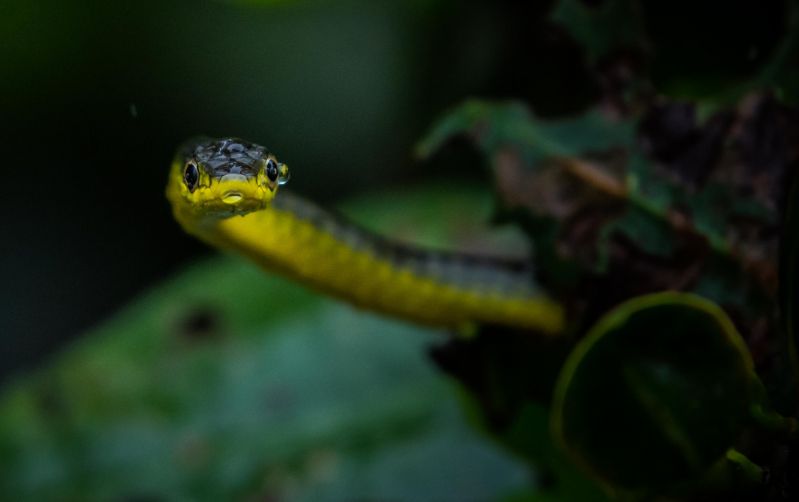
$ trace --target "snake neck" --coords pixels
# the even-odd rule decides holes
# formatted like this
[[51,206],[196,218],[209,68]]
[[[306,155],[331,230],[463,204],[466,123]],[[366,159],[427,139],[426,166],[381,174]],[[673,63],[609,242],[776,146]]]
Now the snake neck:
[[390,264],[392,268],[451,285],[476,291],[503,293],[517,296],[534,294],[532,268],[523,260],[502,259],[443,250],[428,249],[388,238],[370,231],[339,214],[322,208],[313,202],[285,190],[272,204],[272,210],[307,223],[317,232],[339,242],[352,252],[370,256],[374,259]]
[[226,218],[206,217],[188,208],[175,207],[175,216],[187,231],[217,247],[243,254],[267,269],[280,273],[319,290],[365,308],[425,324],[467,329],[470,324],[488,323],[535,329],[552,334],[562,329],[562,309],[533,289],[531,271],[522,264],[461,254],[423,249],[380,237],[347,220],[283,189],[267,209],[245,215]]

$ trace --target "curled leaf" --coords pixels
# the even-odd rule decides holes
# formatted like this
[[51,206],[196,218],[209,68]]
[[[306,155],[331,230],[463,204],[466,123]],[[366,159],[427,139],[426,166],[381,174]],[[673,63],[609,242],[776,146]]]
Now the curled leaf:
[[594,475],[615,486],[631,489],[657,489],[699,478],[731,448],[740,435],[755,397],[753,363],[744,343],[726,314],[713,303],[694,295],[666,292],[636,298],[614,309],[598,322],[570,355],[559,377],[556,389],[552,420],[553,431],[562,445],[578,463]]

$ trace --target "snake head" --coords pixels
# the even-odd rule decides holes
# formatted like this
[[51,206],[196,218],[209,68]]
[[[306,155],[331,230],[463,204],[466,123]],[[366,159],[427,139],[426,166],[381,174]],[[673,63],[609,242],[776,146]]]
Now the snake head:
[[209,216],[227,217],[235,215],[243,215],[265,208],[274,197],[279,186],[288,181],[288,167],[280,162],[265,147],[234,138],[211,139],[203,138],[188,143],[180,149],[174,163],[170,184],[170,198],[179,197],[194,210]]

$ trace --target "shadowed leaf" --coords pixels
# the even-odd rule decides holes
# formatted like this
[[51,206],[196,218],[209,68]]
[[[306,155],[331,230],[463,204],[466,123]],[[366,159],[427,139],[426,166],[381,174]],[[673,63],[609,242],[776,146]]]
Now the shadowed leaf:
[[712,303],[693,295],[674,293],[662,293],[634,299],[618,307],[601,319],[570,356],[558,380],[553,413],[553,429],[565,448],[583,467],[611,484],[630,489],[653,489],[669,487],[677,483],[698,479],[732,447],[742,431],[755,396],[753,363],[743,342],[726,314]]

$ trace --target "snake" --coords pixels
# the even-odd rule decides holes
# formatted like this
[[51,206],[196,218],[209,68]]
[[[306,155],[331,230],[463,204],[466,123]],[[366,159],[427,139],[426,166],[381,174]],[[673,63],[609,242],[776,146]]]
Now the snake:
[[174,217],[184,231],[217,249],[242,255],[267,271],[282,275],[320,292],[364,309],[418,324],[466,332],[485,325],[528,330],[555,336],[563,331],[565,314],[562,306],[535,287],[532,267],[527,263],[448,250],[425,248],[380,235],[283,187],[290,178],[290,169],[265,147],[237,138],[213,138],[201,137],[187,141],[178,148],[171,167],[166,192]]

